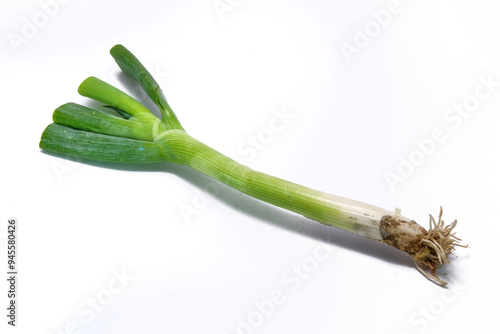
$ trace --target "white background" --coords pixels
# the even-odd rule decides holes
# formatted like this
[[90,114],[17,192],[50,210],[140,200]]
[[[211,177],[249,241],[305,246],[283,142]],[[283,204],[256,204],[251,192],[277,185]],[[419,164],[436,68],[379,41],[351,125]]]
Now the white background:
[[[18,327],[6,326],[7,284],[3,278],[0,285],[1,333],[395,333],[453,333],[496,328],[499,294],[496,271],[499,229],[500,149],[500,5],[494,1],[303,1],[150,1],[43,0],[2,2],[0,15],[1,127],[1,266],[6,273],[6,221],[10,216],[19,219],[19,244]],[[109,82],[151,105],[132,82],[121,75],[108,50],[117,43],[124,44],[153,72],[188,133],[249,167],[325,191],[401,212],[427,227],[429,213],[436,215],[443,205],[445,221],[459,220],[457,232],[471,248],[457,250],[442,273],[449,284],[446,290],[428,281],[413,268],[411,258],[388,247],[263,204],[187,168],[164,163],[145,166],[121,166],[69,161],[41,152],[37,144],[56,107],[70,101],[97,106],[76,93],[79,83],[91,74]],[[275,113],[289,115],[280,124]]]

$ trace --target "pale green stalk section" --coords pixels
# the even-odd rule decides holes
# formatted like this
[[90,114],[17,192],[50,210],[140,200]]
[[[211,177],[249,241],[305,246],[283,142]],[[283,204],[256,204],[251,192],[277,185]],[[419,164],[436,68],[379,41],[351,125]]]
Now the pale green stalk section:
[[377,240],[381,240],[380,231],[380,220],[382,216],[394,213],[363,203],[332,195],[254,170],[235,161],[195,139],[182,130],[172,130],[164,133],[157,138],[157,142],[164,142],[166,156],[172,162],[188,166],[248,195],[279,207],[286,209],[322,223],[336,227]]

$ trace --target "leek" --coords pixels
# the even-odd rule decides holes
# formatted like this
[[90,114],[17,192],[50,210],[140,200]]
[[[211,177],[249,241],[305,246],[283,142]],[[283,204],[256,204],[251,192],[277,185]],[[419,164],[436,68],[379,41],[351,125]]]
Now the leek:
[[188,166],[255,198],[299,214],[321,223],[342,229],[396,248],[409,254],[420,272],[439,285],[447,284],[436,275],[436,269],[449,262],[448,257],[454,250],[460,241],[453,231],[456,221],[446,226],[443,221],[441,208],[437,221],[430,214],[430,226],[428,230],[401,214],[356,201],[314,190],[307,187],[253,170],[216,151],[189,135],[183,128],[167,101],[160,87],[148,71],[131,52],[121,45],[115,45],[110,52],[122,71],[137,81],[160,110],[160,118],[126,93],[94,77],[86,78],[78,89],[79,94],[101,102],[116,113],[115,115],[72,103],[64,104],[53,112],[53,123],[46,128],[41,137],[40,148],[46,151],[80,159],[125,163],[150,163],[164,161]]

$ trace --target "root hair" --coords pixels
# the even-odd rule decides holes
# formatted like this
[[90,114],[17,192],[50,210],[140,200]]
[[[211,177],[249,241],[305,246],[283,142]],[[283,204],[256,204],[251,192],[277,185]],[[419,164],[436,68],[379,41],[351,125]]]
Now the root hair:
[[437,223],[432,215],[430,215],[429,228],[426,235],[421,239],[422,248],[414,257],[414,261],[417,268],[422,274],[432,281],[441,286],[445,286],[447,283],[439,278],[436,273],[436,270],[446,263],[449,263],[448,257],[455,249],[455,247],[468,247],[468,245],[461,245],[460,243],[461,239],[455,236],[455,232],[452,232],[457,224],[457,219],[447,226],[442,219],[443,210],[441,206]]

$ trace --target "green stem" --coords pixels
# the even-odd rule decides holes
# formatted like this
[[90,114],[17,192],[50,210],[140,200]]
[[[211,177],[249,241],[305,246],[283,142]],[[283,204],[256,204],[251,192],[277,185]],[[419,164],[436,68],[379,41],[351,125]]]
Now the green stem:
[[[379,240],[379,230],[380,216],[394,214],[386,210],[341,197],[329,194],[251,169],[220,153],[192,137],[183,131],[174,130],[166,132],[158,137],[157,141],[164,142],[165,151],[169,161],[188,166],[250,196],[263,201],[299,214],[327,225],[335,226],[354,233],[363,235],[373,239]],[[358,220],[364,222],[358,225]]]

